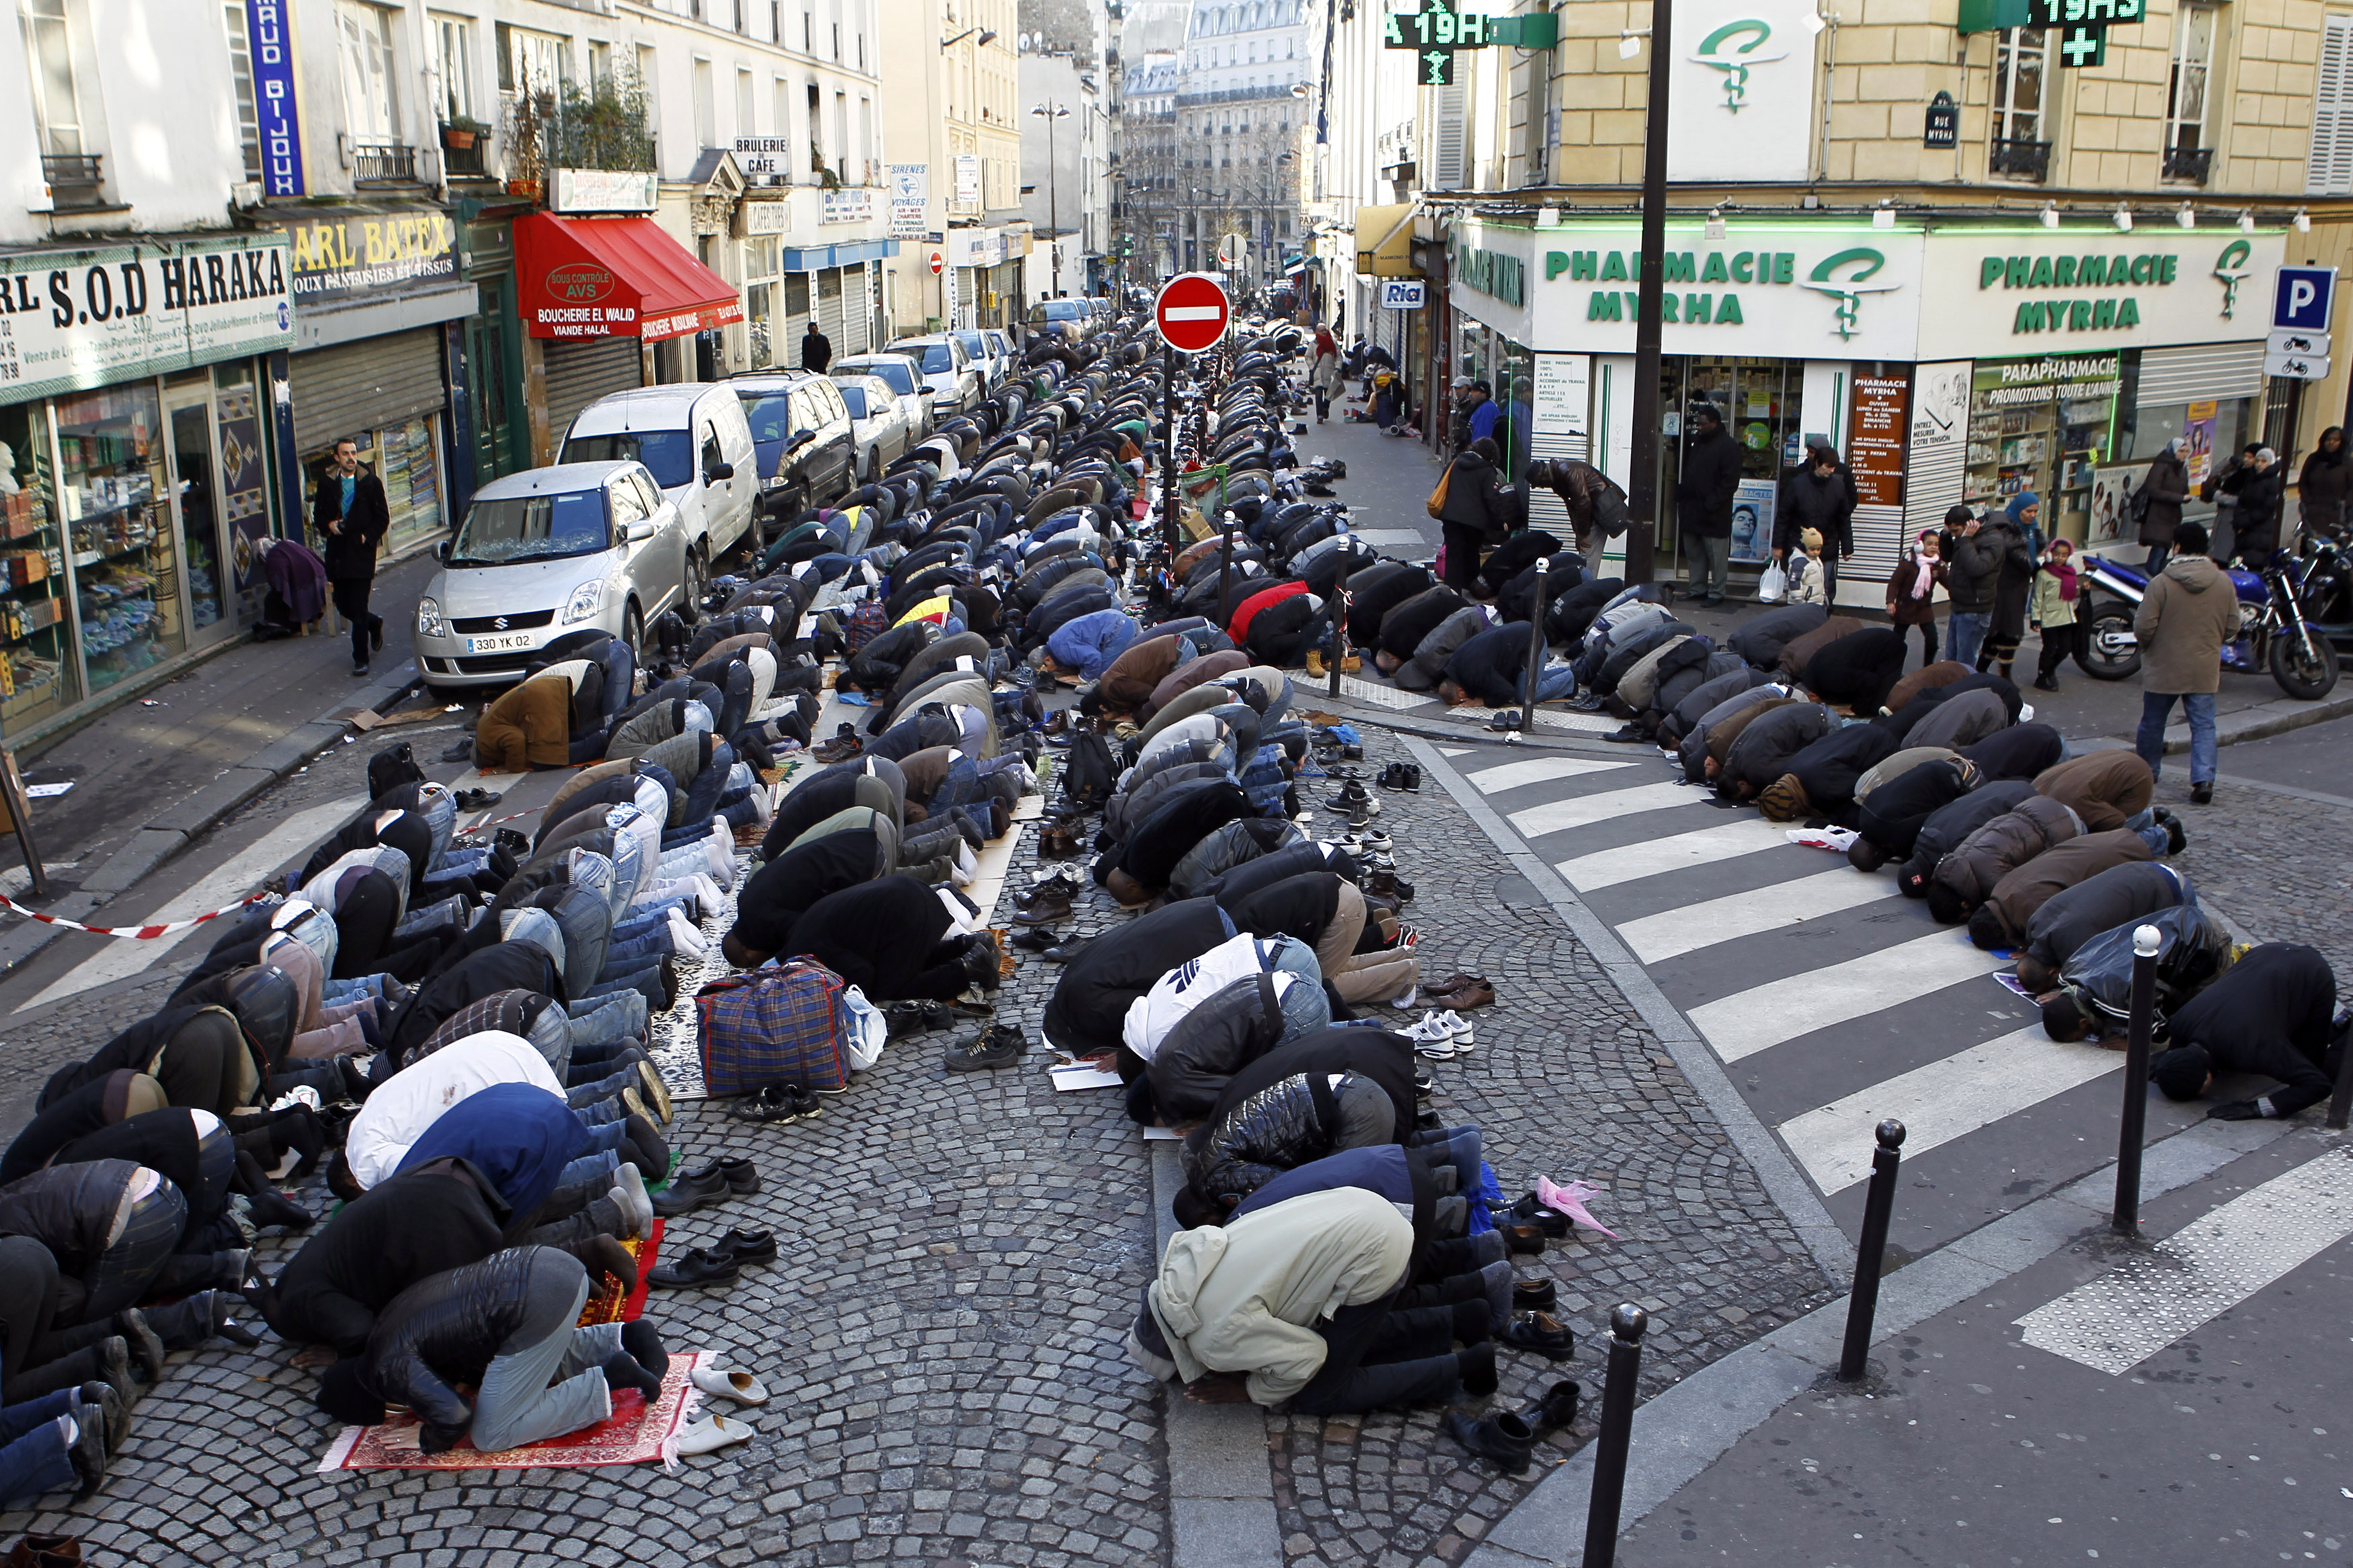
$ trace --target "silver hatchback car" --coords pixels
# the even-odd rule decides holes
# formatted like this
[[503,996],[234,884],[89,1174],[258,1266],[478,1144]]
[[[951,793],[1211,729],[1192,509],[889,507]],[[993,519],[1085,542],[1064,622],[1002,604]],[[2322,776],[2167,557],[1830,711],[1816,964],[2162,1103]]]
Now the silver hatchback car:
[[686,542],[679,510],[641,462],[606,461],[562,465],[508,475],[478,490],[455,537],[436,551],[444,566],[428,582],[417,610],[414,647],[427,687],[438,692],[512,682],[543,647],[566,634],[592,629],[608,631],[642,654],[646,625],[685,596]]

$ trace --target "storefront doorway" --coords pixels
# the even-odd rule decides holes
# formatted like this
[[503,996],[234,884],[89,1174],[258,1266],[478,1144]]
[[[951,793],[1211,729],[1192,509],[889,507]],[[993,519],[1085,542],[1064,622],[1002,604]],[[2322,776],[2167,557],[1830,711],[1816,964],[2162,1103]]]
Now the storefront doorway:
[[188,646],[202,647],[223,639],[237,629],[228,609],[217,466],[212,425],[213,387],[210,371],[197,370],[168,377],[164,384],[164,406],[170,432],[171,479],[180,552],[187,596]]
[[1730,559],[1736,563],[1759,567],[1770,558],[1772,505],[1782,474],[1802,455],[1805,362],[1780,358],[1663,356],[1661,367],[1661,423],[1659,502],[1662,570],[1686,566],[1674,500],[1689,413],[1700,403],[1714,405],[1742,454],[1742,485],[1735,502]]

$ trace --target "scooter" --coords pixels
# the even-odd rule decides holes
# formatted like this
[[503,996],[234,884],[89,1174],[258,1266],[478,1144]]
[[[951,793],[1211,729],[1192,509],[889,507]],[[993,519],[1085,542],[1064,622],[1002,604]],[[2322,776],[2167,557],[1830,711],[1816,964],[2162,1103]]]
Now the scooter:
[[[2313,701],[2327,695],[2337,680],[2339,661],[2328,637],[2306,622],[2300,603],[2306,564],[2275,555],[2274,565],[2261,573],[2229,568],[2240,611],[2237,636],[2221,648],[2221,668],[2242,673],[2268,673],[2288,696]],[[2085,631],[2074,660],[2088,676],[2106,680],[2126,679],[2138,672],[2142,660],[2133,626],[2134,615],[2147,590],[2148,574],[2140,567],[2090,554],[2079,567],[2086,587]]]

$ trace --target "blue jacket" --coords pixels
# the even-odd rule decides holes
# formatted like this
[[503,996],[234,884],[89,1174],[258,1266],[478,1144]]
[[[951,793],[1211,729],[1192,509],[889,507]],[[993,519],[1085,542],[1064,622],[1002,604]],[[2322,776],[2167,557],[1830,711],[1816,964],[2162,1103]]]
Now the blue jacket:
[[1228,1217],[1228,1223],[1286,1199],[1341,1188],[1361,1188],[1409,1208],[1416,1200],[1405,1147],[1393,1143],[1349,1149],[1309,1163],[1279,1174],[1250,1194]]
[[482,1089],[443,1112],[406,1152],[395,1173],[406,1172],[435,1160],[456,1157],[469,1161],[492,1182],[518,1220],[533,1215],[554,1190],[564,1167],[582,1152],[590,1136],[586,1125],[563,1100],[534,1085],[510,1082]]
[[1079,670],[1083,680],[1095,681],[1139,635],[1135,620],[1116,608],[1101,610],[1076,617],[1055,630],[1048,638],[1047,649],[1060,666]]

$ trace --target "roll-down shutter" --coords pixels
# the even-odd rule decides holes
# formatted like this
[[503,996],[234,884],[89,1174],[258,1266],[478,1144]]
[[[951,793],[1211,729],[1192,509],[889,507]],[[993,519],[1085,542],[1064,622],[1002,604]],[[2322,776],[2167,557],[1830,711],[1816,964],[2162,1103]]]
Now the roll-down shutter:
[[605,338],[546,342],[543,355],[551,438],[560,445],[572,422],[583,409],[605,395],[641,385],[640,343],[635,337]]
[[448,398],[440,353],[442,335],[439,328],[422,328],[292,354],[289,363],[297,449],[304,454],[320,449],[346,436],[395,424],[444,408]]

